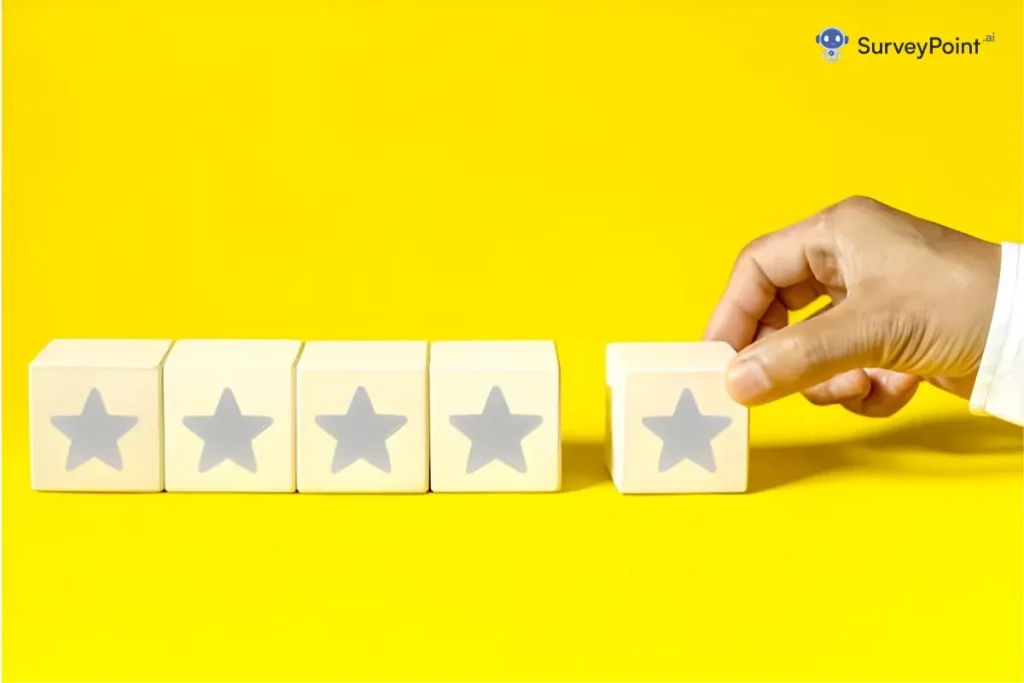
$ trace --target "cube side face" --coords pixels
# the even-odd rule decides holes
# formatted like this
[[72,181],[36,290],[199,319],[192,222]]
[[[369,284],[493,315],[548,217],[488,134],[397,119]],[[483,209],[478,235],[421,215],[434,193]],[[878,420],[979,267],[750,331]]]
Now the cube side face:
[[31,487],[36,490],[63,491],[108,491],[157,492],[163,490],[161,372],[159,368],[142,369],[46,366],[30,368],[30,407]]
[[621,494],[627,492],[626,488],[625,411],[625,389],[620,385],[606,386],[606,429],[607,433],[606,442],[606,464],[613,482]]
[[208,491],[295,492],[294,370],[291,365],[282,365],[258,369],[236,368],[212,369],[193,367],[166,367],[164,374],[164,434],[165,486],[167,491]]
[[614,482],[615,476],[614,466],[615,458],[615,445],[614,441],[615,437],[614,424],[612,412],[613,408],[613,393],[610,385],[606,385],[605,394],[605,416],[604,437],[603,441],[604,449],[604,462],[607,470]]
[[516,491],[552,492],[561,489],[560,382],[557,367],[547,371],[453,371],[432,369],[430,373],[430,489],[437,492]]
[[300,368],[296,379],[297,425],[297,482],[299,492],[392,492],[425,493],[429,485],[427,370],[364,371],[305,369]]
[[684,493],[743,492],[747,490],[749,433],[748,409],[734,402],[725,390],[723,369],[711,368],[705,371],[630,372],[625,380],[625,402],[623,431],[624,491],[630,493]]

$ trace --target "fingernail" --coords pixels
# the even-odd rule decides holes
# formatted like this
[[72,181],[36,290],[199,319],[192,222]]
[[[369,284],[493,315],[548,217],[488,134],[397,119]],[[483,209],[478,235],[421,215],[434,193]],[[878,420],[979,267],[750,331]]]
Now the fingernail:
[[726,380],[728,391],[735,401],[745,404],[756,400],[769,391],[771,387],[770,381],[763,367],[759,362],[751,360],[741,362],[734,367],[727,369]]

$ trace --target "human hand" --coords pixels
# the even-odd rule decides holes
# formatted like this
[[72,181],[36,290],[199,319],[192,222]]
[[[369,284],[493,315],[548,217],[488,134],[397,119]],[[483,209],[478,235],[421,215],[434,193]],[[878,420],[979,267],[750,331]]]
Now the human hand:
[[[726,373],[726,388],[735,401],[752,407],[798,392],[817,405],[839,404],[856,413],[872,417],[887,417],[908,404],[922,379],[963,398],[970,398],[991,323],[1000,269],[1000,246],[907,214],[869,198],[855,197],[839,203],[798,224],[755,240],[742,251],[705,334],[705,340],[725,341],[738,351]],[[821,313],[789,326],[788,313],[808,306],[821,296],[830,296],[831,302]]]

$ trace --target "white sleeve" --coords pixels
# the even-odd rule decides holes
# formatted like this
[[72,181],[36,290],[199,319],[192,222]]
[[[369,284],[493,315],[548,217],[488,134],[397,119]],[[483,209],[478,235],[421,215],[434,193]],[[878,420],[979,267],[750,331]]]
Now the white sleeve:
[[976,414],[987,414],[1018,425],[1024,425],[1024,245],[1006,242],[1002,246],[1002,256],[998,286],[992,321],[976,381],[970,399],[970,410]]

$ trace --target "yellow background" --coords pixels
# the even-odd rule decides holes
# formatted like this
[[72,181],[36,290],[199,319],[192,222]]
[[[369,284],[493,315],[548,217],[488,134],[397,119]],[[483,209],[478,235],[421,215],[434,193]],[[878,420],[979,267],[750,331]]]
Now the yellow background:
[[[609,341],[698,339],[737,252],[747,241],[857,192],[993,240],[1020,239],[1022,219],[1022,13],[1018,2],[846,2],[242,2],[10,0],[4,4],[3,314],[3,674],[6,679],[434,679],[1017,678],[1022,677],[1022,430],[966,415],[965,405],[927,388],[898,419],[871,421],[789,400],[753,412],[750,495],[624,498],[615,492],[601,466],[603,346]],[[50,338],[70,337],[555,338],[562,359],[567,492],[554,495],[441,495],[410,497],[246,495],[44,495],[28,491],[27,363]],[[995,31],[979,56],[871,57],[856,54],[856,39],[925,40],[932,34],[970,39]],[[833,24],[854,36],[840,64],[823,63],[813,35]]]

